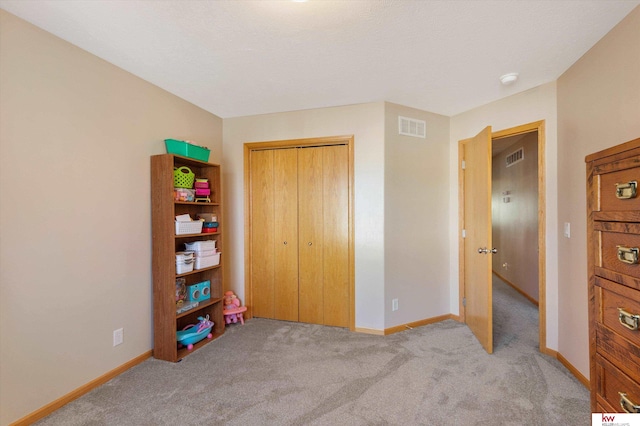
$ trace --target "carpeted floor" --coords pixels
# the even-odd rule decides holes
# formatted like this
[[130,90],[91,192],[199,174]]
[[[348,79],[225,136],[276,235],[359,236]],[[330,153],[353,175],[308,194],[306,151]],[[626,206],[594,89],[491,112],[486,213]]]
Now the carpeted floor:
[[376,336],[350,332],[344,329],[261,319],[255,319],[229,327],[224,336],[176,364],[151,359],[133,368],[40,421],[39,425],[397,425],[590,425],[589,392],[559,362],[538,352],[537,309],[516,292],[498,280],[494,280],[494,354],[487,355],[466,326],[451,320],[386,336]]

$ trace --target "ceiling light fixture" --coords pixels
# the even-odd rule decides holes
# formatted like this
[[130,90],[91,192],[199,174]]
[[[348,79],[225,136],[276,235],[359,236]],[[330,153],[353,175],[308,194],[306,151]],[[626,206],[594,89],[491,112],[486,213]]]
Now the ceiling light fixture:
[[504,85],[509,85],[513,83],[518,79],[519,75],[519,73],[509,73],[502,75],[500,78],[501,83]]

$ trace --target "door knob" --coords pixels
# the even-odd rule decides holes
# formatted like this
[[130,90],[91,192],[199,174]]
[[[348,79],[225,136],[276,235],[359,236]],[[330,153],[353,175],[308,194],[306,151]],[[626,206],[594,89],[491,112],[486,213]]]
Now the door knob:
[[308,242],[308,246],[311,246],[312,244],[312,242]]
[[478,253],[483,254],[493,253],[493,254],[497,253],[497,248],[489,249],[485,247],[484,248],[480,248],[478,249]]

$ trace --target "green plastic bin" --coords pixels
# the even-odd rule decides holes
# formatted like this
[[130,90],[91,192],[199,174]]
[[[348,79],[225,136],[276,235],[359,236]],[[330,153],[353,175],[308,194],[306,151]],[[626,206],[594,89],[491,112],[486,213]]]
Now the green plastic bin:
[[191,158],[200,161],[207,162],[211,151],[207,148],[191,144],[183,141],[172,139],[165,139],[165,143],[168,154],[174,154]]

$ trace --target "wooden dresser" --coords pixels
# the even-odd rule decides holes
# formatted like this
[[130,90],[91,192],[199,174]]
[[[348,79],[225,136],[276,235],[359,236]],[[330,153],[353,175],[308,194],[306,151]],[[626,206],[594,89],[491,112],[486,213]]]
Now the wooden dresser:
[[640,187],[640,138],[593,154],[586,157],[587,181],[588,281],[589,311],[591,406],[592,412],[640,412]]

